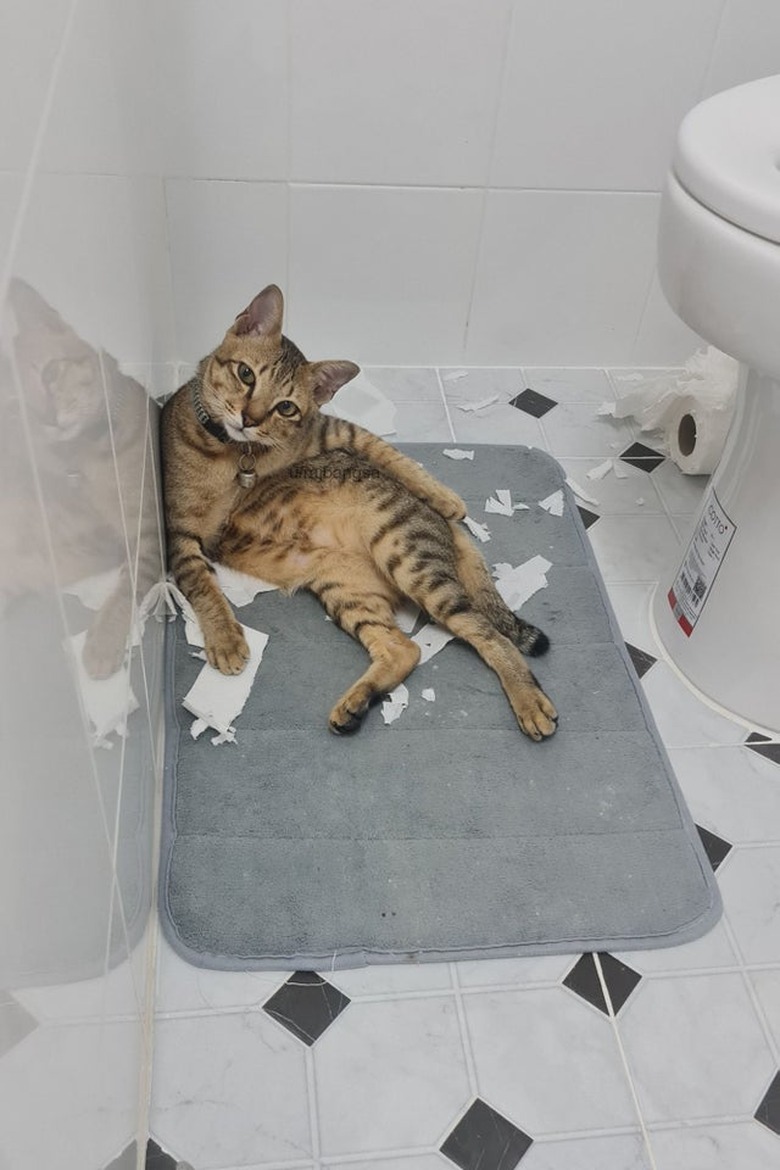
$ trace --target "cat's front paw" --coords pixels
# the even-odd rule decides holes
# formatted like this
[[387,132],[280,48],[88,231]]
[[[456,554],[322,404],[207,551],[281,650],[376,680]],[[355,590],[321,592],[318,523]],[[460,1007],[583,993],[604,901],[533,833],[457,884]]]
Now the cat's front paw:
[[467,506],[458,494],[440,484],[437,491],[431,494],[428,502],[444,519],[454,521],[461,520],[467,515]]
[[207,659],[210,665],[225,675],[234,675],[240,673],[245,667],[250,656],[249,648],[239,623],[234,622],[222,627],[216,632],[205,637],[205,650]]

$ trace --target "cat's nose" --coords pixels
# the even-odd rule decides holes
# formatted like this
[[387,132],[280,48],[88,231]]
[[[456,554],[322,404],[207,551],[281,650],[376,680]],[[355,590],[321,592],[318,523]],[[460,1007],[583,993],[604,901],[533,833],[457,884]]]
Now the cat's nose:
[[250,427],[254,425],[250,416],[246,412],[242,412],[242,415],[241,415],[243,427],[246,428]]

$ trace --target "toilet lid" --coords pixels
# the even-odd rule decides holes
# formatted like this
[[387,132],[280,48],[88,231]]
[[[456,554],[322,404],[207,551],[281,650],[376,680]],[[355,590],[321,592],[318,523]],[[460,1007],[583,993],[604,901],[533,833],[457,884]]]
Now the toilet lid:
[[780,76],[772,76],[716,94],[691,110],[680,126],[673,166],[675,175],[691,196],[728,221],[768,240],[780,243]]

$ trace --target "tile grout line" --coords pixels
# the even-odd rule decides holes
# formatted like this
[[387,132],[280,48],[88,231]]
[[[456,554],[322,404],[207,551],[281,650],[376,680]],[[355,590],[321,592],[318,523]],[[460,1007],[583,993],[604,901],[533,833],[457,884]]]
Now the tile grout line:
[[456,444],[459,442],[455,434],[455,431],[447,400],[440,368],[435,366],[435,371],[441,397],[443,403],[448,426],[450,431],[451,441]]
[[474,1054],[463,1002],[456,962],[451,962],[449,968],[452,988],[455,1004],[461,1043],[469,1086],[472,1100],[479,1096],[479,1085]]
[[320,1163],[321,1149],[319,1118],[319,1107],[316,1081],[313,1046],[307,1045],[304,1054],[309,1121],[312,1156],[316,1164]]
[[652,1146],[626,1053],[617,1023],[617,1019],[609,989],[603,971],[599,954],[594,951],[593,958],[603,997],[608,1008],[609,1017],[613,1032],[636,1112],[644,1143],[650,1162],[651,1170],[658,1170]]

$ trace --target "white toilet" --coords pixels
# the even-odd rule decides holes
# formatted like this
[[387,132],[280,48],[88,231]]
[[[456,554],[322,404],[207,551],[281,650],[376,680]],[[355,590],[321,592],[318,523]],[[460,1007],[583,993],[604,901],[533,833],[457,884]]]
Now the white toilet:
[[675,572],[654,596],[653,617],[658,636],[671,661],[697,690],[740,719],[771,733],[780,733],[780,75],[722,92],[696,106],[683,120],[662,203],[658,248],[660,284],[672,308],[694,331],[742,363],[738,404],[722,460],[709,485],[690,542]]

